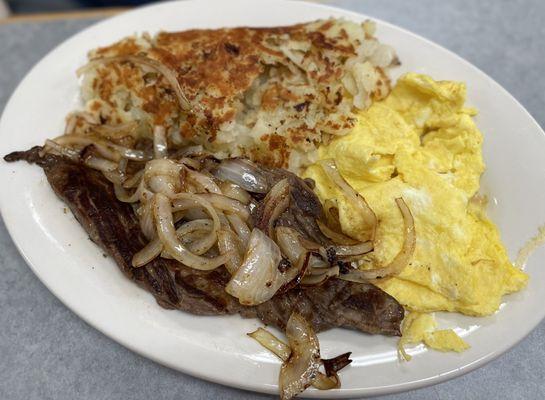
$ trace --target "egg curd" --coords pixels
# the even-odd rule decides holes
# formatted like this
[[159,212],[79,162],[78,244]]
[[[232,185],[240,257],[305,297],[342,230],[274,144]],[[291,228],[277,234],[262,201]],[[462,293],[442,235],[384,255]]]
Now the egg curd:
[[[399,301],[407,310],[422,313],[441,311],[459,312],[474,316],[486,316],[498,310],[503,295],[522,289],[528,280],[527,275],[511,263],[496,226],[485,216],[485,203],[476,196],[481,175],[485,168],[482,156],[482,135],[473,120],[476,110],[464,107],[466,91],[464,83],[448,81],[436,81],[425,75],[410,73],[400,78],[389,96],[359,114],[359,119],[354,129],[347,135],[333,140],[319,149],[319,159],[334,159],[341,174],[367,201],[378,217],[378,224],[372,261],[377,265],[385,265],[398,253],[403,242],[403,220],[395,201],[398,196],[403,198],[413,214],[417,239],[415,252],[411,263],[396,277],[379,281],[376,284]],[[305,171],[304,176],[315,180],[317,193],[321,200],[336,199],[342,230],[347,234],[360,239],[364,238],[362,217],[325,174],[319,165],[313,165]],[[437,348],[454,338],[448,333],[430,334],[427,329],[427,345]]]

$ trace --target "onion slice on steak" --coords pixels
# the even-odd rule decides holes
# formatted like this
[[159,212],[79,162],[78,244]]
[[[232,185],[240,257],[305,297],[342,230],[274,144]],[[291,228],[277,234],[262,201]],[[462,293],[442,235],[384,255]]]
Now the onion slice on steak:
[[300,240],[301,236],[299,232],[292,228],[283,226],[278,226],[280,227],[276,227],[276,240],[282,252],[289,260],[292,264],[296,263],[299,259],[301,254],[307,251],[301,244]]
[[230,230],[220,229],[217,234],[218,239],[217,243],[220,254],[231,254],[231,258],[226,261],[225,266],[228,271],[231,275],[235,274],[238,269],[242,264],[243,259],[241,253],[241,246],[239,238]]
[[241,304],[246,305],[255,305],[260,304],[272,298],[279,288],[287,282],[287,277],[277,268],[282,258],[282,254],[277,244],[269,237],[259,229],[254,228],[251,233],[248,245],[248,249],[241,265],[226,286],[226,291],[234,297],[238,299]]
[[402,198],[397,198],[395,201],[402,215],[404,223],[404,241],[400,251],[389,264],[383,267],[364,270],[354,269],[345,274],[340,275],[340,279],[356,282],[363,282],[376,279],[381,279],[399,274],[410,262],[415,250],[416,244],[416,236],[413,217],[408,207]]
[[251,199],[250,195],[243,188],[232,182],[225,181],[219,183],[219,187],[224,195],[233,199],[237,200],[246,205],[250,203]]
[[168,150],[166,134],[165,128],[159,125],[154,127],[153,134],[153,142],[154,158],[156,159],[167,158],[168,154]]
[[249,221],[250,213],[247,206],[237,200],[233,199],[221,194],[211,193],[205,193],[196,195],[203,199],[208,201],[217,209],[238,215],[243,221]]
[[206,175],[200,172],[198,172],[189,168],[185,168],[186,179],[201,189],[200,191],[204,191],[206,192],[213,193],[221,195],[222,193],[221,189],[217,184],[212,177]]
[[151,159],[150,155],[143,151],[122,146],[109,141],[94,135],[84,135],[86,136],[71,134],[70,135],[58,136],[54,141],[62,146],[71,145],[81,146],[84,147],[90,145],[94,145],[99,153],[104,157],[118,162],[121,157],[136,161],[147,161]]
[[[173,258],[185,265],[192,268],[200,270],[212,270],[226,263],[231,255],[230,253],[223,254],[217,257],[211,258],[202,257],[191,252],[183,245],[177,237],[173,221],[171,202],[165,195],[159,193],[154,196],[153,203],[153,211],[156,224],[157,234],[165,249]],[[189,197],[189,194],[183,194]]]
[[250,238],[251,232],[250,227],[236,214],[227,214],[226,217],[232,229],[237,235],[244,244],[245,248]]
[[[306,286],[316,286],[320,285],[324,283],[331,278],[339,276],[339,272],[340,270],[339,266],[335,266],[330,268],[321,268],[317,270],[323,269],[324,271],[318,274],[312,274],[304,277],[301,281],[301,285]],[[316,269],[313,270],[316,271]]]
[[327,237],[337,244],[344,245],[354,245],[358,243],[357,240],[336,231],[328,227],[326,224],[319,220],[316,221],[321,232]]
[[[133,256],[132,263],[132,267],[140,267],[145,265],[161,254],[163,250],[163,245],[159,239],[160,238],[155,237],[143,248]],[[195,220],[189,221],[181,225],[176,231],[178,238],[181,239],[196,231],[207,232],[211,232],[213,229],[213,221],[206,219],[199,219]],[[189,249],[196,254],[201,255],[214,245],[209,243],[211,235],[206,235],[205,237],[188,245]]]
[[261,172],[258,167],[248,160],[238,159],[228,159],[222,161],[218,167],[213,172],[218,179],[231,182],[252,193],[267,193],[269,189],[269,186],[265,177]]
[[283,212],[289,207],[290,199],[290,187],[288,179],[286,178],[277,182],[271,189],[264,198],[261,211],[256,226],[264,231],[272,238],[274,238],[274,223]]

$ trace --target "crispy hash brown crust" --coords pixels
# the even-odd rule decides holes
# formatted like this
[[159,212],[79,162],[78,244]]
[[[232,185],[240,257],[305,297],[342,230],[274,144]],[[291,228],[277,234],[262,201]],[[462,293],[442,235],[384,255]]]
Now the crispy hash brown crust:
[[[370,26],[334,19],[278,28],[240,28],[209,30],[193,30],[172,33],[162,32],[153,37],[146,35],[127,38],[110,46],[90,52],[90,60],[118,57],[116,62],[97,64],[85,71],[83,82],[83,97],[86,102],[86,110],[102,123],[116,124],[137,121],[153,126],[161,125],[167,128],[170,145],[200,144],[220,157],[245,156],[269,166],[287,167],[295,172],[315,159],[317,146],[334,136],[347,133],[355,123],[354,109],[366,108],[372,100],[385,97],[390,92],[390,83],[386,73],[387,68],[398,63],[392,49],[374,40]],[[122,59],[133,56],[156,60],[171,70],[191,105],[192,112],[182,112],[172,87],[161,73]],[[78,128],[86,129],[81,122]]]

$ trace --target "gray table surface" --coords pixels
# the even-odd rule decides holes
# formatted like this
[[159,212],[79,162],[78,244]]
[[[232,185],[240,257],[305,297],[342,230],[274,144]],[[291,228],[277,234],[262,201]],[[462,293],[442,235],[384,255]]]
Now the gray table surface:
[[[0,220],[0,399],[185,399],[264,399],[268,396],[237,390],[197,379],[164,367],[131,352],[89,326],[64,306],[43,286],[26,265]],[[341,0],[332,3],[344,8],[363,12],[412,30],[456,52],[489,74],[509,91],[525,106],[541,125],[545,126],[545,26],[545,0],[477,1],[467,0],[445,1],[421,0],[416,1],[394,0]],[[386,399],[545,399],[545,321],[515,348],[483,368],[448,382],[415,391],[384,397]],[[0,109],[2,109],[17,84],[34,64],[57,44],[74,33],[94,23],[94,19],[30,23],[0,24]]]

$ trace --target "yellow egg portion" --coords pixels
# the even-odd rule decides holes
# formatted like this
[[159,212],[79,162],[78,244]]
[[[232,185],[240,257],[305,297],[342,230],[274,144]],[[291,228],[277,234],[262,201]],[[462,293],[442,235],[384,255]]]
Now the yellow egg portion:
[[452,330],[447,329],[445,330],[438,330],[430,332],[425,332],[423,341],[427,346],[436,350],[443,351],[450,351],[461,352],[469,348],[470,346]]
[[460,352],[471,347],[451,329],[436,330],[437,324],[433,315],[424,313],[415,312],[411,312],[404,318],[402,330],[403,335],[398,344],[398,350],[403,358],[408,361],[412,358],[406,351],[405,346],[413,344],[423,343],[430,348],[443,352],[451,351]]
[[[319,159],[334,159],[342,176],[365,198],[379,219],[375,242],[374,261],[380,265],[388,263],[400,250],[403,240],[403,220],[395,202],[396,197],[402,197],[413,214],[417,239],[413,261],[396,277],[380,281],[376,284],[394,297],[409,310],[419,312],[450,311],[479,316],[490,315],[498,309],[503,295],[524,288],[528,275],[513,266],[508,257],[497,228],[486,216],[483,205],[473,199],[479,188],[480,177],[484,169],[482,154],[482,135],[472,120],[476,110],[464,108],[466,89],[463,83],[447,81],[436,81],[425,75],[410,73],[401,77],[388,97],[360,113],[358,123],[351,133],[333,140],[319,150]],[[335,199],[339,208],[339,217],[343,231],[350,236],[361,238],[365,237],[363,218],[316,164],[306,170],[304,176],[315,180],[317,193],[321,200]],[[436,331],[425,341],[430,347],[461,348],[449,332]]]

